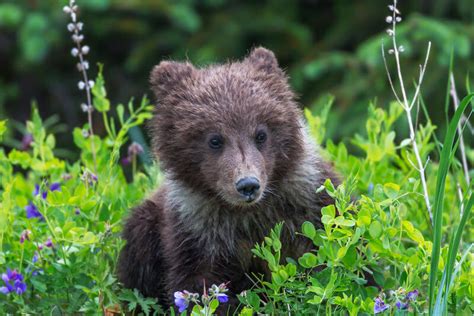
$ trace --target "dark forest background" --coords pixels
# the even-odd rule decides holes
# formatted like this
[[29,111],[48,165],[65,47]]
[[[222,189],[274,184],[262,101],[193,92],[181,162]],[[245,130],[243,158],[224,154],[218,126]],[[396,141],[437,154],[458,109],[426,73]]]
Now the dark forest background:
[[[381,55],[381,43],[390,41],[385,32],[389,1],[367,0],[350,1],[344,0],[256,1],[206,0],[167,1],[161,0],[76,0],[81,9],[79,19],[84,22],[85,43],[92,48],[88,58],[92,66],[90,76],[94,78],[97,72],[96,62],[103,63],[108,92],[113,104],[126,103],[131,97],[140,98],[144,94],[152,97],[148,87],[148,73],[162,59],[188,59],[198,66],[242,58],[254,46],[261,45],[273,50],[289,75],[302,104],[316,111],[320,110],[330,93],[335,99],[328,126],[328,138],[339,139],[363,131],[367,108],[371,101],[385,107],[393,98],[386,76]],[[21,146],[21,126],[29,117],[32,102],[35,102],[52,130],[57,132],[59,147],[73,149],[69,130],[86,122],[86,115],[79,109],[85,95],[76,87],[81,75],[75,70],[75,60],[70,53],[72,42],[66,28],[69,18],[61,10],[66,1],[46,0],[1,0],[0,5],[0,118],[8,118],[11,125],[17,127],[17,132],[8,134],[7,143],[13,147]],[[452,57],[458,93],[462,97],[468,88],[465,80],[474,66],[474,0],[400,0],[399,5],[403,18],[399,31],[399,42],[404,45],[403,61],[404,73],[408,86],[411,79],[417,77],[418,65],[422,62],[428,41],[432,41],[432,51],[422,92],[427,107],[433,120],[442,130],[446,120],[445,104],[449,66]],[[101,133],[101,119],[95,119],[95,130]],[[74,152],[64,151],[65,156],[74,156]]]

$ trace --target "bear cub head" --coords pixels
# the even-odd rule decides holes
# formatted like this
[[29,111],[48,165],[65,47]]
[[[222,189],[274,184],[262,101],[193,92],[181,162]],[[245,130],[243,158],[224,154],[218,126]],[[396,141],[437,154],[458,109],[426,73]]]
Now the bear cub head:
[[303,120],[301,111],[289,86],[287,77],[271,51],[263,48],[256,48],[242,61],[197,68],[188,62],[163,61],[152,70],[150,82],[157,101],[154,117],[149,124],[152,138],[152,147],[166,173],[167,177],[228,207],[249,208],[264,204],[266,199],[275,194],[281,180],[297,165],[303,154],[304,146]]

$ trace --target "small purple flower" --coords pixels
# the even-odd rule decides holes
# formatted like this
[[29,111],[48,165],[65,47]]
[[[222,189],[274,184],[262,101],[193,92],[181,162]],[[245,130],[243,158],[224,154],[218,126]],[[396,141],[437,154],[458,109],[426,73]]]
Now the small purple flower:
[[419,291],[415,289],[416,290],[411,291],[407,293],[406,298],[407,299],[411,301],[415,301],[418,295],[419,295]]
[[140,154],[144,151],[142,146],[138,143],[137,142],[133,142],[128,148],[128,156],[130,157],[135,156]]
[[40,188],[39,184],[35,184],[35,187],[33,192],[33,196],[37,196],[40,192]]
[[48,237],[48,238],[44,243],[45,246],[49,248],[52,248],[53,247],[53,243],[50,237]]
[[36,263],[38,260],[38,254],[36,251],[34,255],[32,258],[32,263]]
[[224,303],[228,302],[229,299],[227,294],[224,293],[228,291],[228,290],[225,283],[223,283],[218,286],[214,284],[213,284],[209,290],[209,292],[210,294],[215,296],[220,303]]
[[178,308],[180,313],[182,313],[188,307],[189,303],[189,292],[185,291],[181,292],[182,291],[178,291],[174,293],[174,295],[175,301],[174,299],[175,304]]
[[219,302],[222,303],[227,303],[229,299],[227,294],[223,293],[218,293],[216,296]]
[[25,230],[21,233],[20,238],[20,242],[22,245],[25,241],[26,240],[30,241],[31,231],[29,230]]
[[[33,195],[36,196],[40,194],[41,192],[41,195],[42,199],[46,199],[48,194],[48,190],[40,192],[40,186],[37,184],[35,184],[35,188],[33,192]],[[53,192],[54,191],[60,191],[60,183],[56,182],[49,186],[49,191]]]
[[121,164],[124,166],[130,165],[131,163],[131,159],[129,157],[125,157],[121,159]]
[[390,308],[390,305],[385,304],[385,303],[382,298],[378,297],[375,298],[374,310],[374,314],[377,314],[382,312]]
[[76,216],[77,215],[80,215],[81,213],[79,208],[76,208],[74,212]]
[[60,183],[56,182],[55,182],[51,184],[49,188],[51,192],[56,191],[60,191]]
[[400,302],[402,301],[397,301],[395,305],[396,305],[397,309],[402,310],[403,310],[408,308],[408,304],[406,303]]
[[25,151],[29,149],[30,148],[32,143],[33,143],[33,137],[32,135],[28,133],[29,134],[25,134],[22,139],[21,150]]
[[26,287],[26,283],[22,282],[18,280],[17,280],[14,282],[14,286],[17,294],[19,295],[23,294],[26,290],[28,288]]
[[31,202],[25,207],[25,209],[27,218],[39,218],[40,220],[44,219],[43,215],[39,212],[38,208]]
[[27,288],[26,283],[23,282],[23,276],[15,270],[11,270],[7,268],[7,272],[2,274],[2,280],[4,281],[5,285],[6,286],[0,287],[0,292],[4,294],[8,294],[12,292],[15,292],[20,295],[24,293],[25,292]]
[[98,181],[98,176],[88,170],[85,170],[81,176],[81,180],[85,182],[89,185],[94,185],[94,183]]

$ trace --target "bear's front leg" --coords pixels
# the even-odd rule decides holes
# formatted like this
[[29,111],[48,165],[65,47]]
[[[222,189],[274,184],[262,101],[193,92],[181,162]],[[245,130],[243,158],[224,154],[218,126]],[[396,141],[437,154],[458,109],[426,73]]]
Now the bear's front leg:
[[164,289],[164,276],[163,253],[161,245],[161,235],[159,231],[162,225],[161,216],[161,206],[150,200],[146,200],[141,204],[133,209],[131,215],[126,222],[123,233],[123,237],[126,243],[120,254],[117,267],[117,271],[118,277],[125,287],[130,289],[137,288],[144,296],[155,297],[159,299],[160,304],[166,303]]

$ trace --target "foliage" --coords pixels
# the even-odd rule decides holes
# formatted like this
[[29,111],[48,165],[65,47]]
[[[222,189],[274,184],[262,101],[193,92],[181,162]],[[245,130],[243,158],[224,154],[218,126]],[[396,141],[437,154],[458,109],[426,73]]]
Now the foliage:
[[[394,314],[425,313],[436,303],[433,295],[429,304],[429,289],[436,288],[442,294],[447,280],[452,280],[441,298],[446,304],[433,312],[439,316],[445,310],[450,313],[471,314],[474,310],[474,289],[472,281],[474,256],[471,251],[473,231],[464,225],[469,217],[467,213],[472,207],[472,187],[464,187],[471,196],[470,201],[464,200],[465,211],[459,226],[451,224],[459,221],[460,202],[457,197],[455,179],[462,178],[462,170],[447,171],[447,163],[455,161],[450,147],[458,121],[463,109],[458,110],[452,122],[441,157],[440,166],[433,164],[428,169],[428,177],[434,196],[444,195],[438,202],[437,219],[450,217],[449,225],[435,226],[434,235],[440,236],[445,232],[451,235],[450,242],[440,243],[439,237],[433,246],[431,227],[425,209],[419,183],[410,161],[411,151],[404,140],[401,144],[394,143],[395,135],[392,126],[403,111],[398,104],[392,103],[388,111],[371,106],[366,126],[367,136],[355,135],[353,142],[365,152],[365,157],[350,155],[343,143],[336,145],[329,141],[326,154],[344,174],[351,174],[342,185],[336,188],[328,181],[318,190],[326,190],[336,201],[335,205],[325,207],[322,211],[323,229],[317,229],[313,223],[305,222],[301,228],[301,234],[312,241],[317,251],[306,253],[299,258],[281,258],[279,236],[284,224],[278,224],[266,240],[253,250],[254,254],[266,261],[271,272],[271,283],[259,278],[256,288],[245,292],[240,298],[247,311],[269,314],[287,313],[294,314],[329,314],[342,312],[351,315],[367,314],[382,312]],[[430,123],[420,128],[417,136],[423,145],[421,151],[426,155],[434,149],[431,137],[434,127]],[[440,264],[430,258],[433,248],[438,246]],[[437,176],[447,179],[447,186],[437,183],[435,195],[434,182]],[[442,284],[435,287],[434,283],[428,287],[428,280],[439,280],[444,267]],[[463,254],[458,253],[457,246],[461,240],[461,234],[464,239]],[[309,122],[316,121],[311,112],[306,112]],[[455,260],[459,260],[455,272],[460,274],[452,277]],[[312,129],[314,134],[324,133],[324,128]],[[461,106],[466,108],[471,98],[466,97]],[[380,293],[373,281],[381,288]]]
[[[27,130],[33,137],[30,149],[25,151],[11,150],[8,154],[0,150],[0,175],[2,200],[0,206],[0,265],[3,270],[11,267],[24,275],[28,290],[22,295],[9,294],[0,306],[0,313],[12,312],[45,314],[50,311],[70,314],[77,311],[94,313],[116,304],[120,298],[127,300],[132,296],[119,292],[114,271],[118,253],[122,245],[120,237],[122,219],[126,211],[158,184],[160,172],[153,166],[142,172],[136,172],[127,180],[119,162],[120,148],[127,140],[127,134],[131,127],[141,124],[151,116],[151,107],[144,97],[138,105],[131,100],[128,105],[128,113],[122,105],[117,106],[118,122],[108,116],[107,109],[103,109],[104,119],[111,128],[104,138],[87,136],[87,126],[74,129],[73,140],[81,153],[79,161],[70,163],[54,157],[55,137],[51,134],[47,134],[37,109],[33,107],[31,120],[27,122]],[[91,151],[91,141],[95,143],[98,167],[94,170]],[[25,209],[32,205],[40,213],[27,219]],[[54,191],[50,189],[53,183],[60,183],[59,189]],[[98,79],[97,90],[105,90]],[[143,301],[139,300],[138,304],[143,307]]]
[[[131,99],[126,109],[123,105],[111,106],[106,95],[104,78],[100,74],[94,87],[95,107],[102,114],[107,133],[105,137],[87,136],[87,125],[73,130],[73,139],[81,154],[77,162],[64,161],[54,156],[55,136],[47,133],[35,106],[26,128],[34,138],[28,150],[0,151],[0,174],[2,200],[0,210],[0,262],[2,270],[15,269],[25,277],[26,291],[21,294],[9,293],[0,308],[0,312],[45,313],[51,310],[63,313],[125,312],[139,306],[145,314],[160,313],[156,300],[142,297],[138,292],[124,289],[117,283],[114,272],[118,253],[123,243],[119,237],[122,221],[129,208],[157,186],[161,178],[158,167],[134,168],[128,180],[119,162],[120,150],[126,143],[129,130],[151,116],[151,107],[145,97],[137,106]],[[274,314],[284,313],[330,313],[369,314],[378,308],[388,308],[385,313],[427,312],[428,308],[430,269],[433,233],[425,211],[418,178],[412,166],[413,154],[406,141],[397,142],[393,126],[403,112],[397,103],[392,103],[387,110],[370,105],[365,134],[353,136],[352,143],[362,150],[362,155],[349,154],[345,144],[328,141],[323,153],[347,179],[337,189],[328,181],[319,190],[326,190],[337,203],[322,210],[322,230],[307,221],[301,228],[301,235],[312,240],[318,251],[306,253],[301,258],[281,258],[279,235],[285,223],[278,224],[269,236],[252,250],[255,255],[268,263],[271,274],[270,282],[254,275],[257,286],[240,294],[243,316],[254,312]],[[442,292],[446,283],[445,307],[448,311],[470,313],[474,312],[473,255],[468,245],[473,242],[474,230],[468,210],[467,194],[461,224],[462,236],[456,228],[460,218],[457,193],[457,183],[464,178],[454,156],[442,153],[441,165],[431,163],[427,169],[430,191],[443,190],[441,230],[435,229],[435,235],[446,234],[456,237],[435,245],[440,247],[438,269],[433,273],[436,278],[442,277],[442,268],[449,266],[452,271],[444,273],[442,284],[436,286]],[[434,127],[429,121],[418,129],[417,136],[424,157],[438,149],[433,139]],[[323,140],[331,99],[321,117],[305,111],[315,139]],[[91,151],[91,141],[95,142],[98,167],[95,171]],[[40,215],[28,217],[26,209],[33,204]],[[434,182],[437,174],[445,174],[446,186]],[[451,246],[461,242],[461,255]],[[209,300],[209,308],[215,309],[218,301]],[[2,120],[0,128],[2,135],[8,125]],[[448,170],[444,165],[447,160],[456,166]],[[111,109],[115,109],[118,121],[110,116]],[[466,98],[461,107],[467,107],[470,100]],[[463,190],[472,194],[463,182]],[[53,188],[54,183],[60,183],[59,189]],[[205,303],[200,312],[207,310]]]

